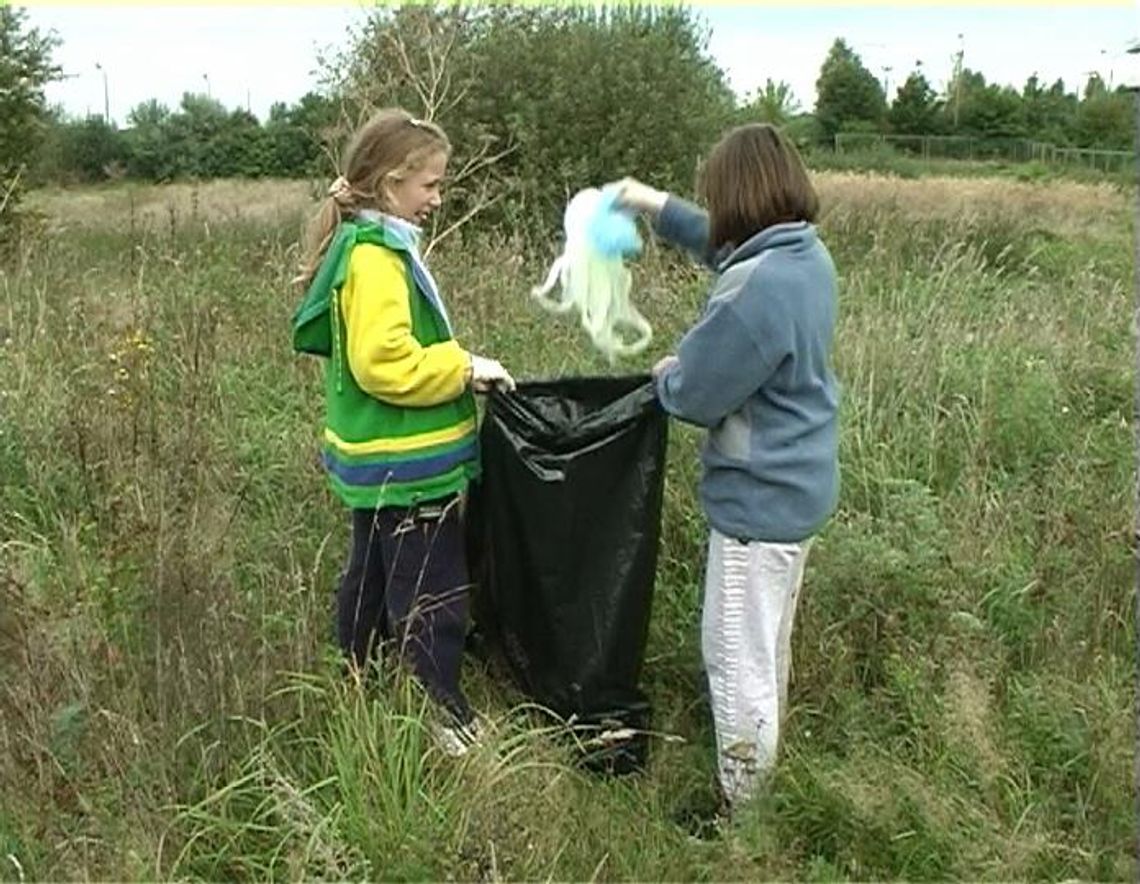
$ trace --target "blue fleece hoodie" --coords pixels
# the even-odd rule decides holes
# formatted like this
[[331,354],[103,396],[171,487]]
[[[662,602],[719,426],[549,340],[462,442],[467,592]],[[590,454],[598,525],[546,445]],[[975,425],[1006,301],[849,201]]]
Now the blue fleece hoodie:
[[657,378],[658,395],[665,410],[680,419],[710,429],[702,451],[701,501],[711,525],[724,535],[746,541],[800,542],[815,534],[835,509],[838,495],[838,386],[829,361],[836,316],[836,273],[830,256],[811,223],[781,223],[760,231],[723,257],[709,254],[707,215],[697,207],[670,195],[656,220],[655,228],[662,237],[693,252],[719,274],[700,322],[685,334],[677,350],[678,361]]

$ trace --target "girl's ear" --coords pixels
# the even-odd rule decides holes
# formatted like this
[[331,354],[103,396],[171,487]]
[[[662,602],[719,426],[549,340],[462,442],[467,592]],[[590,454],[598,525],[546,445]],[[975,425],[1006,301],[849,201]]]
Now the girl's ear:
[[391,189],[391,185],[399,181],[399,177],[391,171],[378,182],[378,190],[376,197],[384,211],[388,211],[395,201],[393,193]]

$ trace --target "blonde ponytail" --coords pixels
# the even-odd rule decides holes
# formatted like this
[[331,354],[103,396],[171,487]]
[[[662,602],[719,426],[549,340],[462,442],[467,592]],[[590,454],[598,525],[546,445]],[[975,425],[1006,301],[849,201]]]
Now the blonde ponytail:
[[346,215],[350,216],[357,211],[360,195],[352,187],[344,176],[338,176],[327,189],[327,196],[307,226],[303,240],[305,259],[300,268],[300,274],[292,281],[306,287],[315,275],[340,223]]

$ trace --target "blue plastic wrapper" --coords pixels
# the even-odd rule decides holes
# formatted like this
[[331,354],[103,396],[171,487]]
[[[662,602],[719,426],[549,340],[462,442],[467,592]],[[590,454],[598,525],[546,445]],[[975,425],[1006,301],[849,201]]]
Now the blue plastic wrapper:
[[642,248],[642,241],[632,214],[614,206],[617,194],[616,188],[611,186],[602,189],[601,196],[587,224],[587,238],[592,248],[605,257],[629,256],[639,253]]

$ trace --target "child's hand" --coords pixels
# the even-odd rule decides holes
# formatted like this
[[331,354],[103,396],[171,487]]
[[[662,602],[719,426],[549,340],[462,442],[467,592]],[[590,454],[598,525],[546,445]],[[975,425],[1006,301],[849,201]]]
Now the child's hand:
[[678,357],[671,354],[664,357],[657,362],[652,369],[651,373],[655,379],[671,367],[679,362]]
[[631,177],[627,177],[620,180],[606,185],[606,189],[613,189],[615,193],[615,206],[655,214],[661,210],[668,196],[665,192],[657,190]]
[[515,391],[516,387],[514,379],[497,360],[471,354],[471,385],[473,390],[480,393],[485,393],[493,389],[503,392]]

